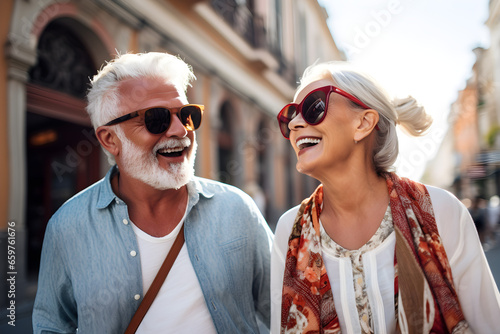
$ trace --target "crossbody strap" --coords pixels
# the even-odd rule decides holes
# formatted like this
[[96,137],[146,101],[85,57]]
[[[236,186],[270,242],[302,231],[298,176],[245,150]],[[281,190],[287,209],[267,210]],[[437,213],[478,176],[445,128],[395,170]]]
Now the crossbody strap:
[[184,243],[184,226],[183,224],[170,250],[156,276],[129,324],[124,334],[134,334],[139,326],[161,287],[178,255]]

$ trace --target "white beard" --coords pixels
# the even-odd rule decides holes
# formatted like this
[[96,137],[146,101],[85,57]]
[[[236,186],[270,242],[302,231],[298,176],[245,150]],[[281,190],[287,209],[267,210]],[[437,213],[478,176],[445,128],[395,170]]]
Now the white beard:
[[183,162],[177,163],[171,163],[168,170],[161,168],[156,155],[158,150],[163,148],[188,147],[191,145],[191,140],[187,137],[179,139],[169,138],[155,145],[151,152],[145,151],[139,146],[135,145],[132,141],[127,138],[120,126],[117,126],[115,131],[122,144],[122,164],[121,168],[123,172],[136,179],[145,183],[158,190],[178,189],[187,184],[194,175],[194,164],[197,147],[197,143],[194,139],[192,150],[189,156]]

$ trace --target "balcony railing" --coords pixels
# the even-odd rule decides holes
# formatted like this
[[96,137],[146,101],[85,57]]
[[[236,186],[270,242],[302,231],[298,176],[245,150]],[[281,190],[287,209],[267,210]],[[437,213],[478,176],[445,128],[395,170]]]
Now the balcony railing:
[[279,64],[278,73],[288,82],[295,87],[297,78],[294,67],[285,60],[277,43],[272,43],[277,39],[269,38],[263,18],[259,15],[257,15],[247,6],[247,2],[243,0],[211,0],[210,4],[214,11],[223,18],[226,23],[231,26],[235,32],[254,48],[267,50],[278,60]]
[[247,5],[246,1],[230,0],[211,0],[210,3],[215,12],[219,14],[234,30],[237,33],[243,38],[252,46],[256,48],[267,48],[266,33],[262,18],[254,13],[252,11]]

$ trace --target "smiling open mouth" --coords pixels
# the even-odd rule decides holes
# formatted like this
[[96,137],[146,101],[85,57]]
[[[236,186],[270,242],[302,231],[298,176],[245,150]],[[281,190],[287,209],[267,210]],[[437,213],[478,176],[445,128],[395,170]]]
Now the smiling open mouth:
[[157,154],[161,155],[165,157],[180,157],[182,154],[185,148],[181,147],[176,147],[178,148],[173,148],[161,149],[157,151]]
[[316,138],[302,138],[296,142],[297,147],[301,150],[305,148],[310,147],[316,145],[320,142],[320,139]]

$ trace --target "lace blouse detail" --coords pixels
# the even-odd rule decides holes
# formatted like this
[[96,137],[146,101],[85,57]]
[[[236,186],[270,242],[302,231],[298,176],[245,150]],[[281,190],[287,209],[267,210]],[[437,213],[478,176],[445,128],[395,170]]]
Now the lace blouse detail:
[[331,239],[324,229],[321,223],[321,246],[329,251],[327,252],[337,257],[347,257],[351,259],[353,274],[353,284],[355,292],[356,304],[358,312],[362,333],[374,333],[373,326],[372,316],[367,293],[365,279],[362,257],[365,253],[378,247],[394,230],[390,206],[388,206],[383,219],[379,227],[375,233],[365,245],[356,250],[349,250],[344,248]]

